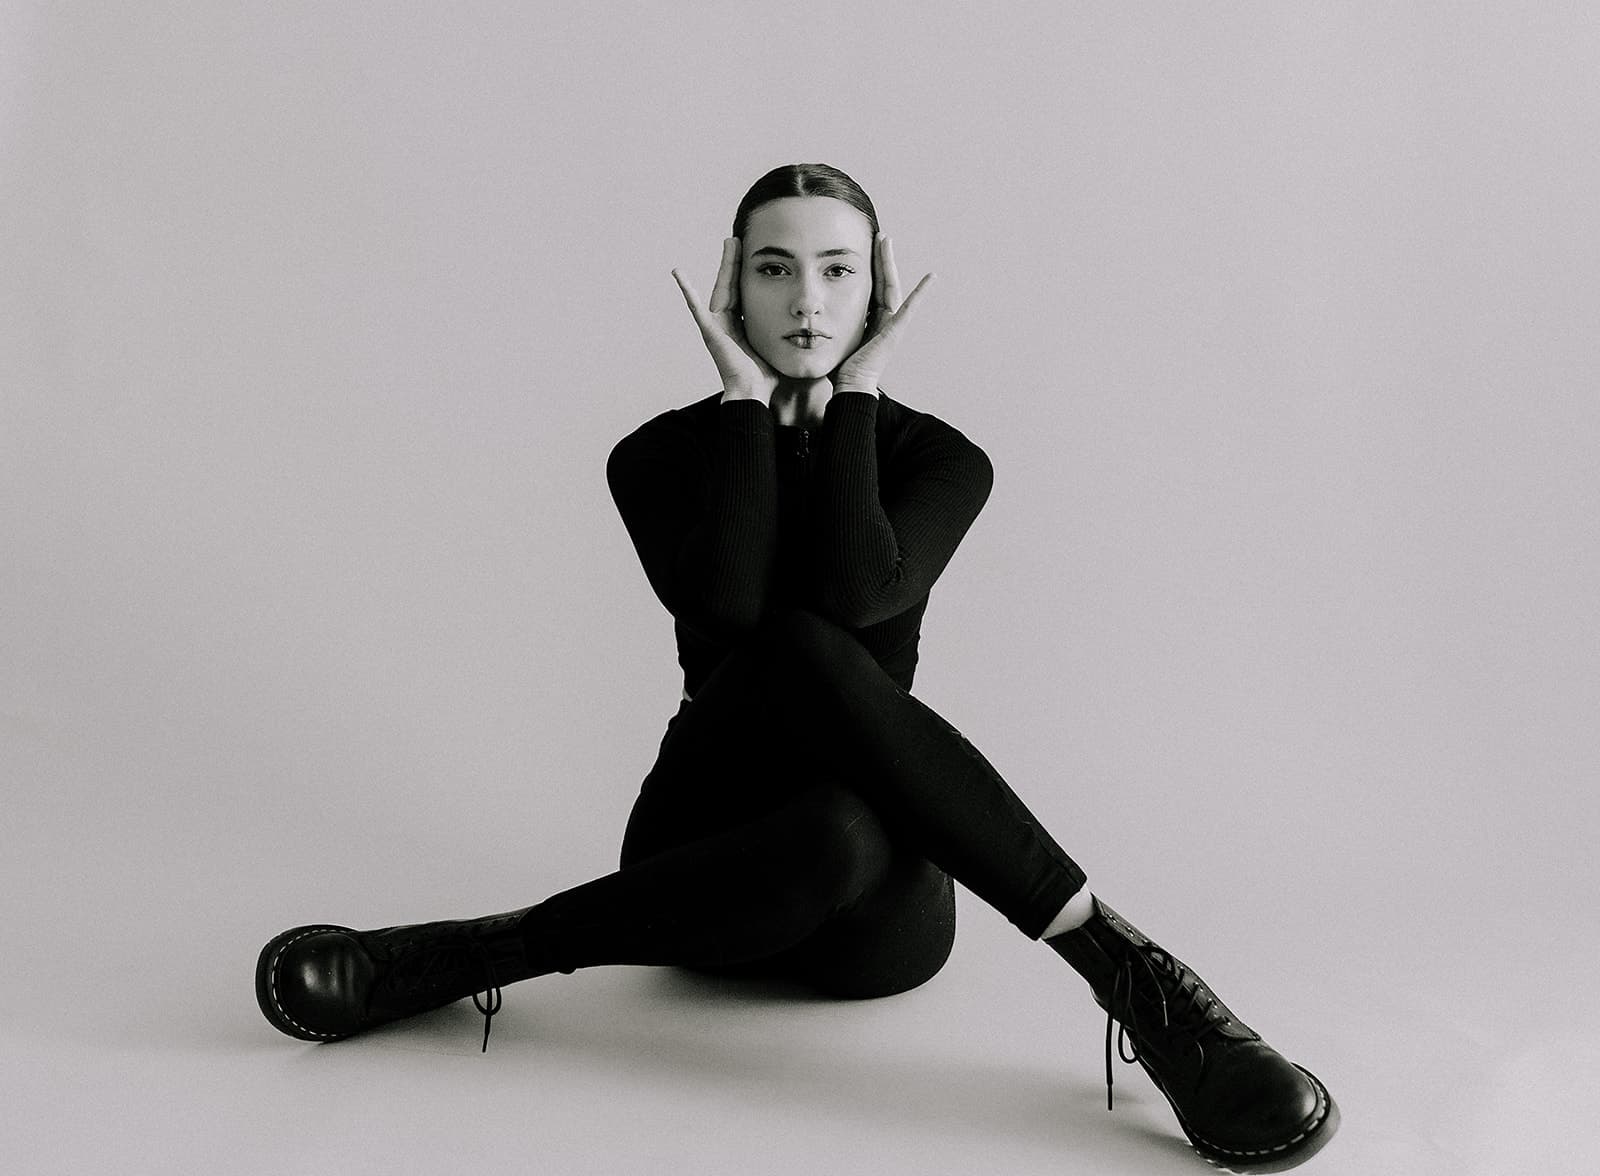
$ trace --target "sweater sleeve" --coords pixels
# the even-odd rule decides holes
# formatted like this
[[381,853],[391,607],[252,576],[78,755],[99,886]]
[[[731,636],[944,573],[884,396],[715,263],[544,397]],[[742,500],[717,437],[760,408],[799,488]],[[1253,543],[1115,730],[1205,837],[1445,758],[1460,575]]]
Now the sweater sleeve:
[[756,625],[764,610],[777,547],[777,486],[773,423],[768,406],[757,401],[731,401],[717,405],[718,422],[709,458],[689,433],[667,427],[662,417],[647,423],[617,443],[609,456],[606,469],[608,485],[653,591],[678,621],[710,638],[731,639]]
[[931,417],[922,418],[896,451],[892,476],[880,477],[876,438],[877,396],[854,392],[834,394],[826,406],[819,455],[819,496],[811,541],[816,564],[819,609],[842,625],[859,629],[899,614],[927,595],[987,500],[993,485],[993,467],[985,453],[956,429]]

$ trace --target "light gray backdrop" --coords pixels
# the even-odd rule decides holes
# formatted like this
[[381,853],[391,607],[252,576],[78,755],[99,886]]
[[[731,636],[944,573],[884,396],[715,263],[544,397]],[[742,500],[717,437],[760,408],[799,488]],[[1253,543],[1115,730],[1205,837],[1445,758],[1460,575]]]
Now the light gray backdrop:
[[[1459,1172],[1538,1145],[1578,1155],[1566,1109],[1596,1074],[1594,841],[1600,695],[1596,162],[1600,28],[1591,5],[532,4],[0,4],[0,774],[5,794],[3,1032],[14,1154],[35,1170],[373,1167],[436,1151],[438,1167],[561,1143],[565,1170],[961,1169],[1068,1107],[1096,1171],[1187,1170],[1164,1106],[1134,1067],[1120,1068],[1131,1111],[1098,1109],[1099,1027],[1080,982],[967,895],[953,971],[895,1007],[947,1001],[918,1040],[943,1040],[972,1086],[918,1088],[942,1124],[917,1119],[846,1062],[750,1111],[721,1076],[774,1049],[765,1035],[708,1062],[622,1078],[661,1023],[730,1014],[643,977],[587,976],[516,989],[485,1060],[469,1013],[441,1014],[436,1035],[307,1048],[274,1035],[253,1007],[254,950],[283,926],[324,919],[370,926],[518,907],[612,866],[622,822],[679,694],[670,618],[649,592],[603,481],[610,444],[647,417],[715,391],[716,376],[667,271],[682,265],[706,292],[743,188],[776,163],[827,160],[872,192],[906,278],[941,276],[883,382],[892,395],[957,425],[994,459],[996,489],[929,606],[917,692],[984,749],[1115,902],[1344,1093],[1348,1123],[1324,1170]],[[1046,1041],[1061,1090],[989,1105],[967,1065],[989,1048],[1031,1049],[1059,1003],[1079,1019]],[[631,1028],[540,1056],[563,991]],[[827,1055],[781,1004],[759,1012],[794,1049]],[[852,1081],[878,1098],[858,1121],[820,1092]],[[555,1104],[563,1067],[592,1076],[582,1107]],[[856,1034],[897,1015],[888,1003],[848,1012]],[[538,1055],[549,1073],[506,1096]],[[650,1121],[663,1088],[684,1105]],[[1074,1141],[1047,1140],[1063,1172]]]

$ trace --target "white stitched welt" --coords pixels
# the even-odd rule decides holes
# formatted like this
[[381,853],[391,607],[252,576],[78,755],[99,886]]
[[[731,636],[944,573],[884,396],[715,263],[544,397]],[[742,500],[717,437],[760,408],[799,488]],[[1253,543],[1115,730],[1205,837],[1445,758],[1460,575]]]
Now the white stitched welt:
[[1196,1133],[1195,1138],[1200,1140],[1209,1148],[1226,1156],[1241,1157],[1265,1156],[1288,1149],[1299,1143],[1321,1126],[1328,1113],[1328,1097],[1325,1089],[1319,1081],[1312,1077],[1317,1092],[1318,1104],[1321,1111],[1306,1130],[1289,1141],[1271,1148],[1255,1150],[1241,1150],[1228,1148],[1215,1144]]
[[278,965],[287,947],[308,935],[329,931],[342,931],[346,929],[329,926],[319,926],[307,928],[283,942],[273,954],[268,967],[268,981],[272,1004],[283,1019],[302,1032],[319,1038],[332,1039],[339,1035],[312,1030],[296,1021],[284,1008],[278,998],[277,985]]

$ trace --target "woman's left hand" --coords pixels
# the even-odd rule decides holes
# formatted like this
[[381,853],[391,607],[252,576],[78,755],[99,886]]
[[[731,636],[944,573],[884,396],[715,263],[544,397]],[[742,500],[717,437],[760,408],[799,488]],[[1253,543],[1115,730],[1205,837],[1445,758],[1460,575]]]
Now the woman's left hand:
[[835,392],[858,391],[878,395],[878,383],[908,319],[918,303],[919,297],[935,278],[934,273],[925,274],[902,304],[900,297],[900,284],[893,258],[891,240],[884,234],[878,233],[874,245],[875,252],[873,300],[864,341],[837,369],[833,381]]

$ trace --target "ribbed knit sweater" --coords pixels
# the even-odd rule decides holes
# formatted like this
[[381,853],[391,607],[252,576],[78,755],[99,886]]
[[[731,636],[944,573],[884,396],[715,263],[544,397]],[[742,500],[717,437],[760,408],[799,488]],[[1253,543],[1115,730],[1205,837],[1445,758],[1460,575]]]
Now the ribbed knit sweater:
[[611,492],[653,591],[672,615],[686,691],[692,696],[729,651],[775,607],[799,604],[854,633],[896,683],[911,690],[928,593],[989,496],[994,472],[985,452],[947,423],[880,394],[837,392],[828,400],[820,429],[777,425],[769,406],[757,400],[722,401],[720,392],[692,404],[664,411],[616,443],[605,467]]

